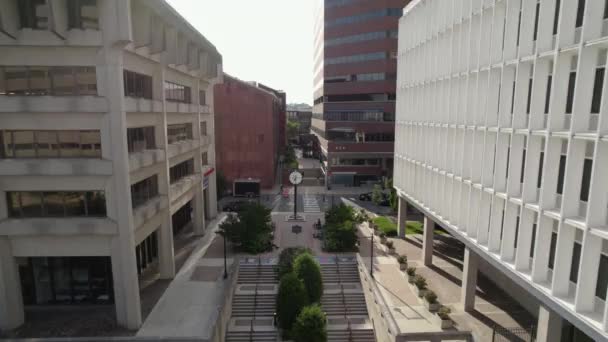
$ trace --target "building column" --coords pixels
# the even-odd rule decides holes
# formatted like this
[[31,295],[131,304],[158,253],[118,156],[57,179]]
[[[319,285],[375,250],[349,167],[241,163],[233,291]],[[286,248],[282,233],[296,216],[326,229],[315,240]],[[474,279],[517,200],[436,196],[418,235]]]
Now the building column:
[[212,219],[216,218],[218,214],[217,191],[217,179],[216,181],[217,169],[207,176],[208,178],[208,186],[207,191],[208,195],[205,199],[207,202],[208,211],[209,211],[208,219]]
[[205,231],[205,222],[204,203],[202,187],[202,179],[201,184],[196,188],[194,196],[192,200],[193,208],[193,216],[194,214],[193,223],[193,231],[195,236],[200,236],[204,235]]
[[434,233],[435,226],[435,222],[427,216],[425,216],[424,219],[423,245],[422,248],[422,256],[423,262],[425,266],[432,266],[433,247]]
[[7,237],[0,237],[0,329],[7,330],[16,328],[24,323],[24,312],[20,281],[18,270],[18,266],[15,258],[12,254],[10,243]]
[[465,312],[474,310],[476,291],[477,284],[478,262],[478,256],[468,248],[465,248],[463,267],[461,291],[461,304]]
[[399,196],[398,201],[398,236],[401,238],[405,238],[406,233],[407,211],[407,201]]
[[170,279],[174,278],[176,270],[175,269],[175,265],[174,244],[170,210],[167,209],[164,221],[158,231],[159,266],[160,279]]
[[117,322],[121,325],[131,330],[138,329],[142,323],[139,287],[135,253],[135,247],[131,244],[122,243],[120,236],[112,238],[111,249],[111,258],[115,306]]
[[561,340],[562,324],[562,318],[554,312],[547,308],[540,304],[537,326],[537,331],[536,342],[546,342],[559,341]]

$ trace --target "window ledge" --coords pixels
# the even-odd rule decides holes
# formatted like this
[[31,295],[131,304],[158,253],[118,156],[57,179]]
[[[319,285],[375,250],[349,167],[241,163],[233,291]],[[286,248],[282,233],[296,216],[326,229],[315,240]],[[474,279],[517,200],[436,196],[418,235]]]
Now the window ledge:
[[189,152],[198,147],[200,147],[200,142],[196,140],[185,140],[177,142],[168,145],[168,158],[172,158],[179,155],[184,153]]
[[30,218],[6,219],[0,222],[0,235],[16,236],[39,235],[61,235],[65,236],[74,235],[114,235],[118,233],[118,227],[115,221],[108,218],[86,217],[45,217],[41,218]]
[[156,149],[154,150],[145,150],[140,152],[130,153],[129,158],[130,172],[133,172],[145,167],[148,167],[152,165],[156,164],[165,160],[165,150]]
[[5,96],[0,96],[0,112],[7,113],[67,113],[104,113],[109,111],[108,101],[103,97],[92,95],[73,95],[65,96],[33,95],[29,96],[15,95]]
[[189,191],[201,181],[201,177],[200,174],[193,174],[182,178],[178,181],[170,185],[170,199],[172,203]]
[[168,198],[164,195],[158,195],[137,207],[133,209],[133,214],[134,228],[136,229],[142,225],[164,209],[168,207]]

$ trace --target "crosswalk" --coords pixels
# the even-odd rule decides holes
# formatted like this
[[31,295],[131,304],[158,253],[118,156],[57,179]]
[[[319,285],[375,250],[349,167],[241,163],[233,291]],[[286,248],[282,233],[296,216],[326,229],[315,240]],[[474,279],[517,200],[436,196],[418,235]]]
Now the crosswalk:
[[320,207],[317,199],[316,196],[313,196],[305,195],[303,199],[303,206],[304,212],[309,213],[316,213],[321,212],[321,208]]

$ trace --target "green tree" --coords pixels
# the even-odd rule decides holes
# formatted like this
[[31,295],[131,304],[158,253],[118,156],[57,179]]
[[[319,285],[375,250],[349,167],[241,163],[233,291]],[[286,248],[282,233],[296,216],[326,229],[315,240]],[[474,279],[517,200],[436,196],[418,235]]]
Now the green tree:
[[342,223],[348,221],[356,221],[355,212],[353,208],[343,203],[334,206],[327,211],[326,210],[325,219],[326,224]]
[[302,281],[292,272],[285,275],[280,280],[276,307],[279,326],[286,332],[290,331],[299,313],[308,303],[308,298],[305,287]]
[[390,206],[393,211],[397,210],[398,201],[398,197],[396,191],[396,190],[393,186],[393,179],[388,177],[385,181],[385,185],[387,189],[390,189],[389,200]]
[[312,255],[314,253],[309,248],[301,247],[291,247],[285,249],[281,252],[279,256],[278,267],[278,275],[279,279],[284,275],[293,271],[293,267],[294,261],[298,256],[304,253],[308,253]]
[[293,328],[292,337],[295,342],[327,342],[327,335],[326,316],[325,314],[319,305],[312,305],[303,308],[297,318]]
[[325,249],[330,252],[348,252],[355,251],[358,239],[356,227],[353,221],[348,220],[340,223],[334,223],[326,225],[325,234]]
[[313,303],[320,302],[323,291],[323,285],[321,268],[317,260],[311,255],[307,253],[301,254],[295,259],[293,269],[298,278],[303,282],[307,292],[309,303]]
[[249,203],[244,206],[242,211],[237,214],[237,216],[231,215],[219,226],[221,233],[230,241],[241,248],[244,252],[255,254],[267,251],[272,248],[272,241],[271,210],[260,204],[256,203]]
[[378,205],[382,202],[383,198],[382,188],[379,184],[375,184],[377,185],[374,185],[372,195],[372,202],[377,205]]
[[287,121],[286,132],[288,140],[292,140],[297,138],[299,134],[300,123],[296,121],[289,120]]

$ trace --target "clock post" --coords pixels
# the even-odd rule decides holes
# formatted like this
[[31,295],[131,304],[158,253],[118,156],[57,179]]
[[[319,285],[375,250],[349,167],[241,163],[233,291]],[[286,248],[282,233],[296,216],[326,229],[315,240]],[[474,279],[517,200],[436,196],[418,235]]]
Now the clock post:
[[299,171],[295,170],[289,175],[289,179],[292,185],[294,185],[294,209],[293,220],[298,220],[297,211],[297,191],[298,185],[302,182],[303,178],[302,174]]

